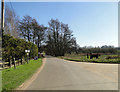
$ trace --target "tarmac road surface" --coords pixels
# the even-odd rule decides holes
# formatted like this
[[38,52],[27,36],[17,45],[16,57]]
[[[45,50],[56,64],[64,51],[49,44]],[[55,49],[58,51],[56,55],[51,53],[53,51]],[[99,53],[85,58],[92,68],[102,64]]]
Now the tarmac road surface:
[[41,72],[40,72],[35,80],[30,84],[29,85],[25,90],[118,90],[118,64],[109,64],[91,63],[80,62],[68,61],[49,56],[46,56],[46,62],[44,67]]

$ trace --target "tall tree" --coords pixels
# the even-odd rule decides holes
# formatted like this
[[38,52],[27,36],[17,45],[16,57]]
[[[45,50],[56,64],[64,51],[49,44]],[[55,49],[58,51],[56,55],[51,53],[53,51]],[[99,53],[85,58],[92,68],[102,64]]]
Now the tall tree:
[[55,56],[62,56],[66,53],[71,51],[71,49],[73,46],[76,40],[73,38],[73,36],[72,32],[68,26],[68,24],[65,24],[61,22],[57,19],[56,20],[52,19],[51,19],[48,24],[49,24],[48,31],[47,39],[48,37],[48,39],[46,43],[47,45],[47,53]]
[[32,22],[32,41],[34,44],[36,39],[38,28],[39,30],[39,25],[36,20],[37,19],[33,19]]
[[19,19],[15,12],[11,10],[8,6],[6,6],[5,11],[5,29],[4,33],[7,34],[12,35],[10,36],[18,37],[19,35],[18,27],[18,23]]
[[43,51],[41,47],[42,47],[42,45],[44,42],[45,31],[47,28],[42,25],[38,25],[40,24],[35,20],[37,19],[34,19],[29,16],[24,16],[24,18],[20,21],[19,25],[19,29],[21,33],[21,36],[25,38],[23,39],[25,39],[34,43],[37,44],[39,52],[42,52]]
[[36,36],[37,39],[35,40],[38,47],[39,52],[42,52],[43,51],[42,48],[41,48],[44,42],[45,34],[46,27],[42,26],[44,25],[39,25],[38,28]]
[[32,40],[31,36],[32,38],[32,22],[33,20],[30,16],[26,15],[28,16],[24,16],[24,18],[19,22],[19,26],[20,34],[23,38],[24,36],[24,39],[28,40],[26,41],[31,41]]
[[41,49],[43,42],[44,44],[45,35],[45,31],[47,28],[42,25],[39,25],[37,21],[34,19],[33,18],[32,25],[32,32],[33,36],[32,34],[33,42],[37,44],[39,52],[42,52],[43,51],[42,48]]

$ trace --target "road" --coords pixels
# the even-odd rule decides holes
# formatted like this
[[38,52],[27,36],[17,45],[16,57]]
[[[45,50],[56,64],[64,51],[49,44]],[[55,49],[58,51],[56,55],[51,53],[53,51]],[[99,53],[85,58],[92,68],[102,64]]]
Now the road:
[[117,90],[118,88],[118,64],[102,64],[79,62],[67,61],[62,59],[54,58],[56,57],[47,56],[46,58],[46,62],[44,67],[41,72],[40,72],[35,80],[30,84],[29,85],[25,90]]

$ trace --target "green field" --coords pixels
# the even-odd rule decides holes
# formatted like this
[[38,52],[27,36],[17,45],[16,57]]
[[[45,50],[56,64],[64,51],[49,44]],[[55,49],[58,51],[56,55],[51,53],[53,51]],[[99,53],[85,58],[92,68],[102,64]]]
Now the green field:
[[72,61],[81,62],[88,62],[101,63],[120,63],[120,60],[118,58],[112,59],[105,59],[108,57],[116,57],[119,55],[102,55],[98,57],[100,58],[96,59],[97,58],[89,59],[91,58],[88,59],[86,55],[76,54],[67,54],[64,56],[58,58],[60,58]]
[[42,59],[37,59],[39,60],[30,60],[28,65],[26,62],[24,65],[17,66],[17,69],[14,69],[14,67],[8,69],[4,69],[2,72],[2,89],[3,91],[7,90],[11,90],[16,88],[20,85],[26,80],[31,77],[42,64]]

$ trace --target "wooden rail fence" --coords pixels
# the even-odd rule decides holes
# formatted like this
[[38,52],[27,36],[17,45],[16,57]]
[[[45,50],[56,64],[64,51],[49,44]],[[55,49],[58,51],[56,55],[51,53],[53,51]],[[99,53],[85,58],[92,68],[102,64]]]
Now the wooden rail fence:
[[3,62],[5,61],[0,62],[0,70],[5,69],[11,68],[12,67],[17,68],[15,67],[21,65],[25,63],[25,60],[23,59],[15,60],[15,58],[12,62],[10,59],[10,62]]

